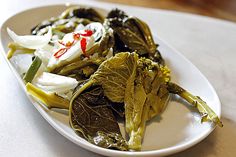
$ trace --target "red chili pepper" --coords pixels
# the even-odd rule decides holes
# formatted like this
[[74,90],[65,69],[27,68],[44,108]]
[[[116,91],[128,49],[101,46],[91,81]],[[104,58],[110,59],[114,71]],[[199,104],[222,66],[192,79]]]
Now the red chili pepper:
[[62,48],[58,50],[54,55],[55,58],[59,58],[64,54],[67,52],[68,48]]
[[82,51],[85,56],[87,56],[86,53],[87,42],[86,38],[82,38],[80,42]]
[[93,33],[93,31],[91,30],[84,30],[85,33],[80,33],[80,35],[87,37],[91,36]]
[[54,55],[56,58],[60,58],[63,54],[65,54],[70,47],[74,44],[75,40],[71,41],[73,42],[68,41],[66,44],[61,41],[58,41],[59,43],[60,44],[64,46],[66,47],[64,48],[62,48],[57,51]]
[[[93,31],[91,30],[84,30],[85,33],[74,33],[73,36],[74,39],[71,43],[70,41],[66,43],[66,44],[61,41],[57,41],[62,45],[66,47],[64,48],[59,49],[55,54],[54,53],[55,58],[59,58],[64,54],[66,53],[68,49],[70,49],[72,45],[73,45],[76,40],[79,40],[80,36],[90,37],[93,33]],[[83,53],[87,58],[88,56],[86,54],[87,41],[86,38],[82,38],[80,42],[81,46],[81,49]]]

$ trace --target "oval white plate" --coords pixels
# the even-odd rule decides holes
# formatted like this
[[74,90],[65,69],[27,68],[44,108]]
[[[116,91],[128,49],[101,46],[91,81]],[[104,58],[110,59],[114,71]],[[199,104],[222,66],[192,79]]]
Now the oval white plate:
[[[202,140],[213,131],[214,127],[208,122],[201,124],[199,114],[190,106],[176,97],[173,97],[163,114],[159,117],[156,117],[152,122],[147,124],[145,135],[142,147],[142,151],[138,152],[128,152],[112,150],[101,148],[89,143],[75,134],[69,124],[68,115],[60,113],[45,108],[29,96],[29,98],[32,103],[40,113],[59,133],[78,145],[88,150],[107,156],[163,156],[168,155],[185,150]],[[156,38],[156,43],[160,44],[159,48],[167,64],[172,71],[172,80],[191,92],[196,95],[198,95],[203,98],[214,111],[220,116],[221,112],[221,105],[218,97],[214,89],[208,81],[195,66],[191,63],[183,56],[158,38]],[[60,14],[64,10],[69,6],[62,5],[51,5],[53,6],[48,6],[30,9],[15,15],[8,19],[1,27],[1,47],[5,57],[8,50],[7,45],[10,40],[5,28],[9,27],[18,34],[30,34],[30,29],[41,21]],[[17,66],[10,62],[6,59],[10,67],[14,72],[24,91],[26,91],[24,84],[17,70]],[[124,134],[124,127],[122,123],[120,126],[123,136]],[[100,13],[105,14],[105,10],[96,8]]]

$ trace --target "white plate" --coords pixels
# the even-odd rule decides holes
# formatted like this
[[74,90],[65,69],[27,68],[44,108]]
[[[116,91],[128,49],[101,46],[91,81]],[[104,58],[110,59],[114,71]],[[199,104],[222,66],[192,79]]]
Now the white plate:
[[[185,150],[186,149],[201,141],[213,131],[214,127],[208,122],[201,124],[199,114],[192,107],[175,97],[169,103],[165,111],[161,116],[156,118],[150,123],[147,126],[141,152],[129,152],[119,151],[101,148],[89,143],[85,140],[76,135],[70,126],[68,116],[45,108],[29,96],[29,98],[32,103],[40,113],[59,133],[78,145],[88,150],[107,156],[163,156],[168,155]],[[160,45],[159,48],[167,64],[172,71],[172,80],[191,92],[202,97],[215,112],[220,116],[221,112],[221,105],[218,97],[215,91],[211,85],[198,69],[183,56],[175,50],[158,38],[156,38],[156,42]],[[9,27],[18,34],[30,34],[30,29],[41,21],[60,14],[64,10],[69,6],[62,5],[51,5],[53,6],[48,6],[30,9],[15,15],[8,19],[1,27],[1,45],[2,51],[10,67],[12,69],[25,92],[26,92],[24,84],[17,70],[17,66],[7,60],[6,57],[7,45],[10,40],[5,28]],[[107,13],[105,10],[96,8],[103,14]],[[124,134],[124,128],[123,124],[120,124],[122,133]]]

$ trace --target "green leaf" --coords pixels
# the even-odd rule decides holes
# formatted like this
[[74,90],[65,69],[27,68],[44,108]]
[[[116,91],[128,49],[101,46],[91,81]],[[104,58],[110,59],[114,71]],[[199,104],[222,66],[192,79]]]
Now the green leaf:
[[94,9],[93,8],[77,7],[70,7],[61,14],[60,18],[65,18],[69,19],[73,17],[81,18],[85,18],[90,20],[93,21],[102,23],[104,21],[104,17]]
[[127,44],[127,47],[133,51],[135,51],[136,50],[138,54],[143,55],[151,52],[150,51],[150,50],[148,46],[143,39],[139,36],[138,36],[136,32],[134,32],[131,30],[127,28],[120,27],[116,27],[118,28],[115,28],[115,30],[119,37],[126,46]]
[[111,11],[108,15],[107,19],[105,20],[105,24],[106,24],[114,30],[115,45],[114,48],[115,52],[124,51],[137,51],[138,54],[159,63],[160,64],[165,65],[164,60],[161,55],[157,48],[158,46],[159,45],[154,42],[152,34],[148,25],[143,21],[136,17],[129,17],[122,11],[118,9],[116,9]]
[[123,102],[124,100],[125,91],[128,81],[129,77],[135,77],[135,73],[136,69],[138,56],[134,53],[124,52],[125,53],[120,53],[109,59],[105,61],[101,64],[96,72],[91,76],[91,80],[96,83],[103,86],[101,87],[104,89],[104,93],[111,101],[116,102]]
[[88,84],[84,86],[86,87],[81,88],[75,92],[75,94],[72,99],[70,103],[70,123],[75,132],[86,139],[90,142],[101,147],[122,150],[127,150],[127,145],[120,132],[118,124],[113,114],[111,107],[112,102],[107,99],[104,95],[102,88],[99,86],[92,86],[92,84]]
[[135,17],[129,17],[129,19],[128,17],[126,21],[125,19],[124,26],[126,26],[127,27],[134,32],[143,39],[148,46],[148,49],[149,47],[151,53],[155,53],[157,48],[157,46],[154,41],[152,35],[152,34],[148,25],[143,21]]

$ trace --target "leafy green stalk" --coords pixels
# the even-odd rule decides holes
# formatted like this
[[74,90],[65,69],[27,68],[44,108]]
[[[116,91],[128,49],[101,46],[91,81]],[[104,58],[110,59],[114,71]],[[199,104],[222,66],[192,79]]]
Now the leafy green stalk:
[[142,141],[144,134],[146,126],[146,122],[148,119],[148,115],[149,107],[147,103],[145,103],[142,108],[143,112],[142,110],[141,117],[142,115],[141,120],[140,124],[139,122],[139,127],[136,129],[131,130],[130,134],[130,138],[128,142],[129,148],[131,150],[141,150]]
[[36,56],[33,61],[31,65],[26,73],[23,78],[25,82],[26,83],[31,82],[34,78],[36,74],[42,63],[42,60],[37,56]]
[[25,54],[29,53],[33,53],[35,51],[32,49],[25,48],[14,42],[12,42],[8,44],[9,52],[8,50],[7,57],[8,59],[12,58],[12,57],[17,50],[18,52],[19,53]]
[[141,150],[142,139],[143,139],[146,126],[146,122],[155,116],[161,113],[165,108],[169,99],[169,92],[168,92],[165,80],[166,74],[164,74],[158,65],[154,63],[148,59],[142,58],[138,60],[138,67],[136,71],[135,85],[133,89],[129,89],[125,94],[125,102],[124,100],[126,106],[130,106],[128,112],[131,112],[131,116],[128,120],[126,117],[126,123],[130,124],[130,128],[127,128],[127,124],[126,127],[127,131],[129,134],[130,138],[128,142],[129,146],[129,149],[134,150]]
[[59,69],[55,71],[59,71],[55,73],[58,73],[56,74],[63,75],[68,75],[72,73],[73,73],[73,71],[86,67],[86,66],[97,65],[97,66],[101,64],[105,59],[106,58],[100,58],[98,59],[94,59],[82,60],[74,62],[63,67],[59,70]]
[[34,97],[44,103],[44,105],[46,105],[49,109],[51,108],[68,109],[69,109],[69,102],[70,104],[69,100],[63,98],[59,96],[54,93],[47,93],[42,90],[41,89],[36,87],[30,83],[27,83],[26,86],[27,92]]
[[208,106],[206,102],[202,100],[199,96],[195,96],[178,85],[174,83],[168,83],[168,89],[170,93],[176,94],[183,98],[184,99],[189,103],[198,109],[198,110],[202,117],[201,122],[210,121],[214,122],[216,124],[221,127],[223,127],[223,125],[219,118],[213,110]]

